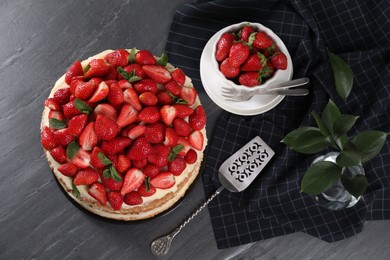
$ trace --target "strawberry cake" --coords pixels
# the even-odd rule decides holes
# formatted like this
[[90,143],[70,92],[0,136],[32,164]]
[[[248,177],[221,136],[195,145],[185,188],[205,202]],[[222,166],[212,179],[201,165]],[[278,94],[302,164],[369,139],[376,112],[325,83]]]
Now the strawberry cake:
[[205,147],[207,143],[205,126],[206,122],[205,112],[191,81],[180,68],[175,68],[169,63],[166,54],[156,58],[149,50],[125,49],[105,51],[83,61],[75,61],[68,70],[55,84],[44,104],[41,126],[41,141],[46,157],[55,176],[68,195],[86,209],[103,217],[120,220],[138,220],[152,217],[170,208],[184,195],[199,173]]

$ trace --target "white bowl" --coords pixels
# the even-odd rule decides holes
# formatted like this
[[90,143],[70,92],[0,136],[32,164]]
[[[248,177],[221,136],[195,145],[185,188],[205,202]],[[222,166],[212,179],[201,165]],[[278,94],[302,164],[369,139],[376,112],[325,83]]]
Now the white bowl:
[[[231,25],[222,29],[212,36],[206,45],[202,53],[200,64],[200,71],[202,83],[206,92],[215,103],[223,109],[235,114],[244,115],[253,115],[263,113],[271,109],[281,102],[284,96],[274,95],[262,95],[255,96],[249,100],[244,102],[236,102],[226,101],[221,95],[221,86],[227,86],[248,90],[248,89],[265,88],[271,84],[283,82],[291,80],[293,73],[293,64],[289,53],[285,45],[279,37],[268,28],[258,23],[246,22],[242,22],[240,23]],[[236,84],[232,81],[226,78],[219,69],[219,65],[215,57],[217,43],[222,35],[227,32],[235,32],[248,23],[252,25],[256,31],[264,31],[269,35],[280,49],[287,56],[287,66],[286,70],[282,70],[278,69],[271,78],[270,78],[262,85],[251,87]]]

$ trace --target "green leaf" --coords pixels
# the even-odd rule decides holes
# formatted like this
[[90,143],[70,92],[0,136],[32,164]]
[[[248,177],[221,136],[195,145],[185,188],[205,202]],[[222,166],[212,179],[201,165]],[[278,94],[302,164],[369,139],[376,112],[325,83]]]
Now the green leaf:
[[117,67],[117,71],[121,76],[122,74],[123,78],[127,79],[128,80],[131,76],[131,74],[123,69],[123,68],[119,66]]
[[150,189],[150,177],[146,177],[145,179],[145,183],[146,191],[147,193]]
[[103,164],[107,166],[113,163],[101,152],[98,152],[98,157]]
[[342,168],[336,164],[328,161],[322,161],[311,165],[307,171],[302,179],[301,186],[301,192],[304,192],[308,194],[320,194],[328,189],[339,179],[341,174]]
[[55,118],[50,118],[49,120],[49,124],[51,128],[56,129],[62,129],[67,127],[66,123],[62,121]]
[[91,66],[88,64],[84,69],[83,67],[83,72],[86,73],[87,73]]
[[136,49],[134,48],[133,47],[130,51],[130,53],[128,59],[128,63],[134,63],[135,61],[135,57]]
[[72,192],[75,197],[78,198],[80,197],[80,192],[74,183],[72,181]]
[[341,114],[338,108],[335,103],[331,100],[330,99],[328,103],[326,106],[323,111],[321,119],[326,126],[331,135],[333,136],[334,132],[333,133],[333,128],[335,119],[341,115]]
[[158,59],[156,63],[159,65],[164,66],[166,66],[168,63],[168,57],[166,53],[163,53],[159,59]]
[[110,178],[111,176],[111,172],[109,167],[108,167],[104,169],[103,173],[103,177],[106,179]]
[[342,58],[335,54],[327,50],[331,67],[332,69],[335,82],[336,90],[337,92],[345,102],[352,89],[353,83],[353,73],[350,67]]
[[77,142],[76,141],[72,141],[68,146],[66,150],[67,157],[70,159],[74,158],[74,157],[78,152],[80,148]]
[[368,162],[370,160],[378,154],[382,148],[385,142],[387,137],[387,133],[375,130],[373,130],[369,131],[363,132],[354,137],[351,141],[358,149],[361,153],[361,162],[364,163]]
[[121,177],[116,170],[112,164],[110,167],[110,174],[111,178],[115,180],[117,182],[123,181],[122,180],[122,178]]
[[180,152],[184,147],[183,145],[179,144],[175,146],[171,149],[169,156],[168,154],[168,161],[171,162],[175,159],[178,153],[180,153]]
[[292,149],[301,153],[307,154],[311,154],[319,152],[323,150],[329,146],[331,144],[328,137],[324,136],[319,130],[310,130],[312,131],[307,131],[301,134],[296,140],[294,144],[291,148]]
[[285,144],[290,148],[292,148],[294,145],[297,139],[304,133],[308,131],[321,131],[317,128],[313,127],[301,127],[296,129],[295,129],[287,134],[282,140],[281,142]]
[[248,38],[248,44],[251,45],[252,45],[252,44],[255,39],[256,32],[253,32]]
[[366,190],[368,185],[368,181],[365,175],[357,175],[353,178],[352,179],[347,177],[345,174],[342,174],[340,178],[343,185],[346,190],[355,197],[357,198],[363,194]]
[[355,116],[346,114],[341,114],[334,120],[333,131],[335,136],[340,136],[347,133],[353,126],[355,123],[358,117],[359,116]]
[[132,77],[128,78],[128,81],[131,83],[137,81],[142,80],[142,78],[138,76],[130,76]]
[[314,111],[312,111],[311,114],[314,118],[321,132],[324,136],[329,136],[329,132],[326,126],[318,114]]
[[361,161],[361,158],[360,153],[357,149],[353,149],[347,150],[348,149],[341,151],[337,158],[336,159],[336,163],[341,166],[344,167],[348,167],[353,166],[360,165]]
[[185,100],[178,97],[174,95],[169,91],[166,92],[171,96],[171,97],[174,104],[187,104],[189,103]]
[[74,104],[77,109],[81,112],[85,114],[89,114],[93,112],[92,108],[87,105],[86,103],[81,100],[77,98],[74,100]]

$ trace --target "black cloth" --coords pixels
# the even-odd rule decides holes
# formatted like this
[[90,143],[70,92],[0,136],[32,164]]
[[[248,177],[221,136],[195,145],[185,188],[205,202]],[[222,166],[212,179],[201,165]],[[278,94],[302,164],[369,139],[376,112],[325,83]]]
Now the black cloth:
[[[386,142],[380,154],[364,166],[369,183],[367,191],[363,197],[354,207],[339,211],[331,211],[315,204],[309,196],[299,191],[301,177],[316,155],[303,155],[290,150],[279,141],[289,132],[301,126],[316,125],[309,113],[314,110],[320,115],[330,98],[338,105],[341,112],[360,116],[357,123],[349,134],[354,135],[362,131],[375,129],[389,132],[390,128],[390,5],[389,1],[352,0],[344,1],[340,0],[232,1],[221,0],[217,1],[200,1],[184,6],[177,11],[172,22],[166,48],[171,63],[182,68],[193,80],[198,91],[203,91],[199,73],[199,62],[203,48],[214,33],[228,25],[244,21],[258,22],[272,29],[285,43],[293,60],[295,78],[306,76],[311,79],[310,94],[305,97],[287,97],[275,108],[263,114],[252,116],[238,116],[223,111],[209,143],[203,178],[205,192],[208,197],[219,187],[218,169],[223,161],[258,134],[277,154],[248,189],[240,193],[231,193],[225,190],[208,206],[218,248],[226,248],[295,232],[304,232],[328,242],[341,240],[359,233],[363,228],[365,220],[390,219],[390,144]],[[354,74],[354,86],[346,103],[336,93],[326,48],[342,57],[351,67]]]

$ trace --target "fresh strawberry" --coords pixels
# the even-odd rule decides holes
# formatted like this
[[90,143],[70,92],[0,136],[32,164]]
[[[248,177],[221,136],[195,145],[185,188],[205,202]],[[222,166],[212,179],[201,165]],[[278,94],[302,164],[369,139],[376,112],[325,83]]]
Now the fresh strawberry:
[[69,85],[70,85],[74,77],[80,76],[84,76],[84,72],[80,61],[78,60],[76,60],[69,68],[65,75],[65,82]]
[[199,105],[194,111],[194,113],[189,116],[189,123],[190,125],[193,130],[200,130],[205,126],[206,122],[206,114],[204,109],[203,106]]
[[158,83],[162,83],[164,84],[170,81],[172,77],[171,76],[170,72],[163,66],[159,65],[143,65],[142,68],[146,74],[148,76],[154,80]]
[[278,69],[285,70],[287,67],[287,59],[286,55],[282,52],[276,52],[276,53],[272,55],[270,59],[273,66]]
[[[107,81],[113,80],[111,81],[115,80],[116,81],[118,77],[119,74],[116,68],[117,67],[114,67],[110,66],[108,73],[107,72],[103,78],[102,78],[103,80],[109,82]],[[107,84],[108,86],[110,85],[108,84]]]
[[77,153],[71,160],[71,162],[79,168],[82,169],[86,168],[90,166],[90,153],[86,151],[85,151],[81,148],[80,148]]
[[141,170],[134,168],[130,168],[126,173],[125,178],[124,176],[123,184],[121,190],[121,194],[123,195],[135,190],[139,188],[144,181],[145,177]]
[[175,108],[177,113],[177,117],[181,118],[185,118],[193,113],[193,109],[187,105],[183,104],[178,104],[174,105]]
[[147,177],[148,177],[152,178],[156,176],[160,173],[160,167],[156,166],[158,165],[150,164],[148,164],[144,167],[143,172]]
[[143,203],[143,199],[142,199],[141,195],[139,195],[136,191],[132,191],[125,195],[124,196],[124,202],[128,205],[138,205]]
[[193,149],[189,149],[184,158],[186,163],[188,164],[192,164],[196,162],[197,160],[197,154],[195,150]]
[[165,132],[166,126],[160,122],[154,122],[156,123],[147,124],[145,130],[144,134],[147,140],[151,143],[160,143],[164,140],[165,136]]
[[132,140],[126,137],[116,137],[108,141],[103,141],[101,147],[104,153],[108,155],[111,154],[117,154],[121,152],[128,146],[132,143]]
[[102,81],[98,86],[97,88],[89,100],[89,102],[97,102],[102,100],[108,96],[109,92],[109,88],[106,82]]
[[90,122],[85,128],[81,134],[79,140],[79,144],[83,150],[88,151],[92,150],[97,144],[98,140],[97,134],[95,132],[95,124],[94,122]]
[[123,103],[124,99],[124,94],[122,90],[117,83],[112,83],[109,88],[110,90],[108,96],[108,100],[111,104],[115,106],[115,105],[119,105],[119,104]]
[[75,176],[73,181],[74,185],[88,185],[93,184],[93,183],[98,181],[99,177],[98,173],[93,169],[89,167],[88,168],[81,170]]
[[61,111],[50,110],[48,116],[49,120],[50,118],[54,118],[61,121],[64,121],[64,117]]
[[246,72],[240,75],[239,78],[239,83],[248,87],[250,87],[257,86],[261,84],[261,78],[259,74],[259,72],[253,71],[249,71],[251,72]]
[[68,122],[68,129],[70,133],[71,134],[75,136],[79,136],[87,125],[88,121],[88,115],[86,114],[83,114],[75,116]]
[[184,158],[182,157],[176,157],[175,159],[170,162],[169,161],[168,168],[169,172],[176,176],[180,175],[184,170],[186,167],[186,163]]
[[84,79],[80,79],[76,78],[77,79],[74,79],[71,83],[69,88],[71,93],[72,94],[74,95],[76,89],[79,85],[84,84]]
[[[130,73],[134,72],[134,76],[140,77],[141,78],[145,78],[146,76],[145,72],[143,70],[141,65],[140,64],[132,63],[134,64],[130,64],[123,68],[126,72]],[[120,74],[119,79],[123,79],[123,78]]]
[[50,109],[55,111],[59,111],[61,108],[60,104],[53,98],[49,98],[45,100],[44,105]]
[[189,141],[184,137],[178,137],[177,145],[179,144],[183,146],[183,148],[178,154],[178,156],[185,156],[186,154],[192,147]]
[[142,184],[138,189],[137,191],[140,196],[145,197],[149,197],[156,193],[156,188],[154,187],[149,184],[149,185],[148,189],[145,184]]
[[268,78],[272,76],[275,71],[275,68],[270,60],[268,60],[266,64],[260,73],[260,76],[266,78]]
[[249,56],[250,52],[249,46],[245,44],[242,42],[236,42],[238,43],[233,43],[233,44],[229,52],[229,62],[232,67],[237,68],[241,66],[246,60]]
[[88,194],[90,195],[99,202],[103,205],[106,205],[107,200],[107,196],[105,188],[102,183],[96,182],[91,185],[91,186],[88,190]]
[[132,88],[132,84],[128,81],[124,79],[117,81],[118,84],[120,88],[124,90],[130,88]]
[[175,185],[175,178],[173,174],[169,172],[162,172],[155,177],[150,180],[150,184],[156,188],[163,189],[168,189]]
[[84,82],[80,84],[78,84],[76,88],[74,93],[75,97],[80,99],[82,100],[86,100],[90,98],[94,93],[97,88],[98,84],[97,86],[94,81],[87,81],[89,82]]
[[142,169],[143,168],[148,164],[148,160],[145,158],[146,159],[138,160],[132,160],[132,166],[138,169]]
[[160,154],[166,157],[168,157],[171,151],[171,149],[167,146],[161,143],[158,143],[153,146],[154,154]]
[[151,92],[147,91],[148,92],[143,92],[143,93],[139,95],[139,98],[140,102],[146,106],[155,106],[157,104],[158,100],[156,96],[156,95]]
[[173,103],[173,99],[172,99],[171,95],[169,95],[167,91],[160,91],[157,93],[158,103],[163,106],[166,105],[171,105]]
[[103,115],[97,115],[94,127],[95,132],[100,139],[103,140],[109,140],[113,138],[118,134],[119,130],[117,123],[109,118]]
[[144,65],[148,65],[146,64],[152,65],[156,64],[156,60],[153,55],[149,50],[139,50],[135,55],[135,61],[137,64]]
[[130,147],[127,154],[126,154],[129,159],[132,160],[142,160],[147,158],[153,151],[153,150],[150,144],[146,138],[144,137],[140,137],[134,141]]
[[275,53],[280,51],[279,47],[274,43],[274,44],[267,48],[268,49],[262,50],[262,54],[263,53],[265,57],[269,58],[271,56]]
[[129,88],[124,91],[124,102],[131,105],[135,110],[139,111],[142,109],[142,105],[139,99],[139,96],[137,92],[133,88]]
[[178,136],[174,129],[167,127],[165,131],[165,140],[164,138],[163,144],[169,147],[173,147],[177,144],[178,140]]
[[105,155],[99,147],[95,146],[92,151],[90,158],[90,165],[96,169],[103,168],[107,166],[101,161],[101,159],[99,157],[99,153],[103,153],[101,154],[105,156]]
[[176,96],[179,96],[183,87],[176,82],[175,80],[173,80],[169,81],[169,82],[165,84],[164,88],[171,93]]
[[263,50],[268,48],[272,46],[274,42],[273,41],[272,39],[267,33],[263,32],[256,32],[258,33],[254,34],[254,38],[252,44],[253,47]]
[[63,105],[69,102],[70,101],[70,97],[72,93],[70,92],[70,88],[68,87],[66,88],[59,89],[54,93],[53,98],[61,105]]
[[233,67],[230,65],[229,58],[225,58],[227,59],[223,60],[219,67],[220,70],[225,77],[229,79],[234,78],[238,76],[240,72],[240,69],[238,68]]
[[95,116],[99,115],[103,115],[116,122],[118,117],[117,113],[114,107],[109,104],[103,103],[98,105],[97,105],[94,110],[94,114]]
[[111,191],[120,191],[121,187],[122,189],[123,181],[123,177],[122,180],[118,182],[114,180],[114,179],[110,177],[106,178],[104,178],[103,174],[100,174],[100,177],[103,184],[105,188],[106,188]]
[[118,157],[118,169],[117,167],[118,172],[123,174],[124,173],[131,167],[131,162],[125,155],[121,154]]
[[54,137],[57,143],[62,146],[65,147],[71,142],[75,139],[74,138],[69,131],[68,128],[65,128],[57,130],[54,133]]
[[110,64],[114,67],[118,67],[119,66],[124,67],[127,65],[128,61],[129,53],[124,49],[118,49],[106,55],[104,58],[105,61]]
[[66,164],[62,164],[58,167],[58,171],[62,173],[64,175],[69,177],[73,177],[76,176],[76,175],[79,170],[79,168],[75,165],[71,163],[64,163]]
[[109,72],[110,68],[110,66],[105,60],[101,59],[94,59],[89,62],[89,68],[85,75],[88,78],[98,77],[102,77]]
[[149,156],[148,157],[148,162],[155,165],[159,167],[163,167],[167,165],[168,163],[168,157],[164,156],[160,154],[153,154]]
[[177,112],[174,106],[168,105],[164,105],[160,110],[161,118],[164,123],[168,126],[171,125],[177,114]]
[[144,135],[146,128],[146,126],[144,125],[138,125],[134,127],[128,131],[127,135],[130,139],[134,140],[139,137]]
[[157,85],[155,80],[151,79],[144,79],[139,81],[134,84],[134,89],[140,94],[144,92],[149,92],[147,91],[154,93],[152,94],[156,94],[158,89],[157,90]]
[[254,32],[254,28],[250,25],[249,24],[244,26],[243,26],[241,30],[240,31],[240,39],[245,42],[248,42],[249,36]]
[[152,123],[157,122],[160,118],[160,113],[157,107],[153,106],[149,107],[145,107],[144,109],[142,109],[138,116],[139,119],[143,122],[148,123]]
[[196,99],[197,95],[197,94],[196,90],[192,87],[182,87],[180,95],[179,94],[180,98],[181,98],[186,101],[189,106],[193,105]]
[[176,118],[173,122],[173,127],[175,131],[178,135],[179,136],[188,136],[191,132],[191,128],[189,124],[185,120],[180,118]]
[[123,203],[123,196],[119,193],[121,192],[113,191],[109,191],[107,195],[107,199],[110,204],[114,210],[120,210],[121,207]]
[[174,81],[175,80],[178,84],[183,85],[184,85],[186,78],[186,76],[183,70],[179,68],[175,69],[172,73],[171,71],[171,75]]
[[138,119],[138,111],[132,106],[128,104],[125,104],[121,109],[119,116],[117,120],[117,123],[119,127],[124,127],[134,122]]
[[236,36],[230,33],[224,33],[221,37],[217,43],[217,48],[215,56],[217,61],[221,62],[227,58],[229,54],[230,48],[232,47],[233,43],[236,39]]
[[258,52],[251,54],[248,58],[242,65],[240,69],[242,70],[240,71],[257,71],[261,70],[266,63],[267,59],[266,58],[262,53]]
[[42,129],[41,138],[41,143],[44,148],[48,150],[50,150],[56,147],[58,144],[54,135],[54,134],[48,126],[46,126]]
[[189,139],[191,146],[195,148],[197,150],[202,150],[204,141],[204,137],[201,131],[200,130],[196,130],[190,134],[188,139]]
[[66,152],[64,148],[60,146],[58,146],[49,151],[51,155],[58,163],[65,163],[67,161],[67,157]]

